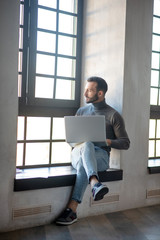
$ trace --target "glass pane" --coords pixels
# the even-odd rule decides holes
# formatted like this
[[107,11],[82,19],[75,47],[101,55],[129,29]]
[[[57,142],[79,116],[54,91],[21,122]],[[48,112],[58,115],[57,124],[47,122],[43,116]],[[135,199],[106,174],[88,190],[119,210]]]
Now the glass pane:
[[160,55],[156,53],[152,53],[152,68],[157,69],[159,69],[159,61]]
[[33,165],[48,164],[49,162],[49,143],[26,143],[26,165]]
[[156,120],[152,119],[150,119],[149,126],[149,138],[155,138],[155,132]]
[[[160,138],[160,120],[157,120],[157,129],[156,138]],[[160,146],[159,147],[160,149]]]
[[38,5],[46,6],[47,7],[56,8],[56,6],[57,0],[38,0]]
[[48,10],[38,8],[38,28],[39,28],[55,31],[56,29],[56,13]]
[[154,15],[160,15],[160,0],[154,0]]
[[18,76],[18,97],[21,97],[22,85],[22,75],[20,73]]
[[64,58],[59,57],[57,63],[58,64],[57,67],[57,74],[58,76],[71,77],[75,77],[75,63],[76,61],[72,59]]
[[151,140],[149,142],[149,157],[154,157],[155,141]]
[[50,139],[50,118],[48,117],[27,117],[27,140],[44,140]]
[[72,12],[73,13],[77,13],[77,0],[59,0],[59,9],[65,11]]
[[37,50],[42,51],[53,53],[55,53],[55,48],[56,38],[55,34],[47,33],[38,31],[37,34]]
[[35,97],[38,98],[53,98],[54,81],[54,79],[53,78],[37,77],[36,76],[35,87]]
[[58,39],[58,53],[60,54],[72,56],[76,56],[76,39],[74,38],[63,36],[59,36]]
[[159,83],[159,71],[154,71],[153,69],[151,72],[151,86],[153,86],[158,87]]
[[24,140],[24,124],[25,118],[23,116],[19,116],[18,118],[17,125],[17,140]]
[[53,118],[53,126],[52,139],[56,140],[59,139],[64,140],[65,138],[65,131],[64,122],[64,118]]
[[77,31],[77,17],[74,17],[69,15],[63,14],[59,14],[59,32],[67,33],[76,35]]
[[67,80],[63,80],[59,79],[57,80],[56,89],[56,99],[63,99],[74,100],[75,96],[75,81]]
[[23,47],[23,28],[19,28],[19,48],[22,49]]
[[153,35],[152,40],[152,50],[155,51],[160,51],[160,36]]
[[53,56],[38,54],[37,53],[36,68],[36,73],[44,74],[53,75],[54,75],[55,61],[55,57]]
[[160,157],[160,140],[157,140],[156,143],[156,157]]
[[70,157],[71,151],[71,147],[69,146],[70,145],[64,142],[55,142],[57,143],[53,143],[52,146],[52,163],[70,163],[71,161]]
[[17,146],[16,161],[16,166],[22,166],[23,164],[23,148],[24,144],[22,143],[18,143]]
[[21,72],[22,72],[22,65],[23,53],[21,52],[19,52],[18,63],[18,71]]
[[24,23],[24,4],[20,4],[20,12],[19,21],[20,25],[23,25]]
[[154,17],[153,20],[153,33],[157,33],[160,34],[160,18],[158,18]]
[[157,105],[158,97],[158,89],[154,88],[151,88],[150,93],[150,104],[153,105]]

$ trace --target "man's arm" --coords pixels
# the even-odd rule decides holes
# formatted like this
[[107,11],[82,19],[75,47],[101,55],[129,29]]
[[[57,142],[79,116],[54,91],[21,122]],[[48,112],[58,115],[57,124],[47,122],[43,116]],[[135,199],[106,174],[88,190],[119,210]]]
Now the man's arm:
[[106,139],[107,145],[113,148],[119,149],[123,149],[127,150],[130,146],[130,141],[127,133],[125,129],[125,126],[124,121],[120,114],[117,112],[116,112],[113,117],[112,121],[112,125],[116,138],[117,139]]

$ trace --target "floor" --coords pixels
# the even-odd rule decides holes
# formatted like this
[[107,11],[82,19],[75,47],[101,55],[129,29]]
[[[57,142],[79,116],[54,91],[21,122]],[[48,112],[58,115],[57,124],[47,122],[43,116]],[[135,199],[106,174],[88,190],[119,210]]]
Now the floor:
[[6,233],[0,233],[0,240],[160,240],[160,205],[140,208],[113,213],[104,214],[99,216],[89,217],[77,220],[79,221],[70,226],[57,226],[53,224],[22,230]]

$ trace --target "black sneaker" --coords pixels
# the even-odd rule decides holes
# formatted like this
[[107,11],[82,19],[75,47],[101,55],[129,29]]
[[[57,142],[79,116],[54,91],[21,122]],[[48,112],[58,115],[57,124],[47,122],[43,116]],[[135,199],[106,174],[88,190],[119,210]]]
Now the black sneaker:
[[69,208],[67,208],[60,216],[60,218],[59,216],[55,222],[56,224],[61,225],[68,225],[72,224],[77,221],[77,217],[76,213],[75,213]]
[[104,195],[108,193],[109,191],[108,187],[105,186],[99,182],[97,183],[96,183],[92,189],[92,192],[94,201],[97,201],[103,199]]

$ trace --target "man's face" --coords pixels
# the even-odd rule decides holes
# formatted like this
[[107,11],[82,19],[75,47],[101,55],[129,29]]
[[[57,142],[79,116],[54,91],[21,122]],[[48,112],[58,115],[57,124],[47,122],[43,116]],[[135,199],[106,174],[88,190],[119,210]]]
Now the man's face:
[[97,83],[95,82],[87,82],[84,93],[84,95],[86,99],[86,103],[92,103],[99,102],[99,97],[97,89]]

